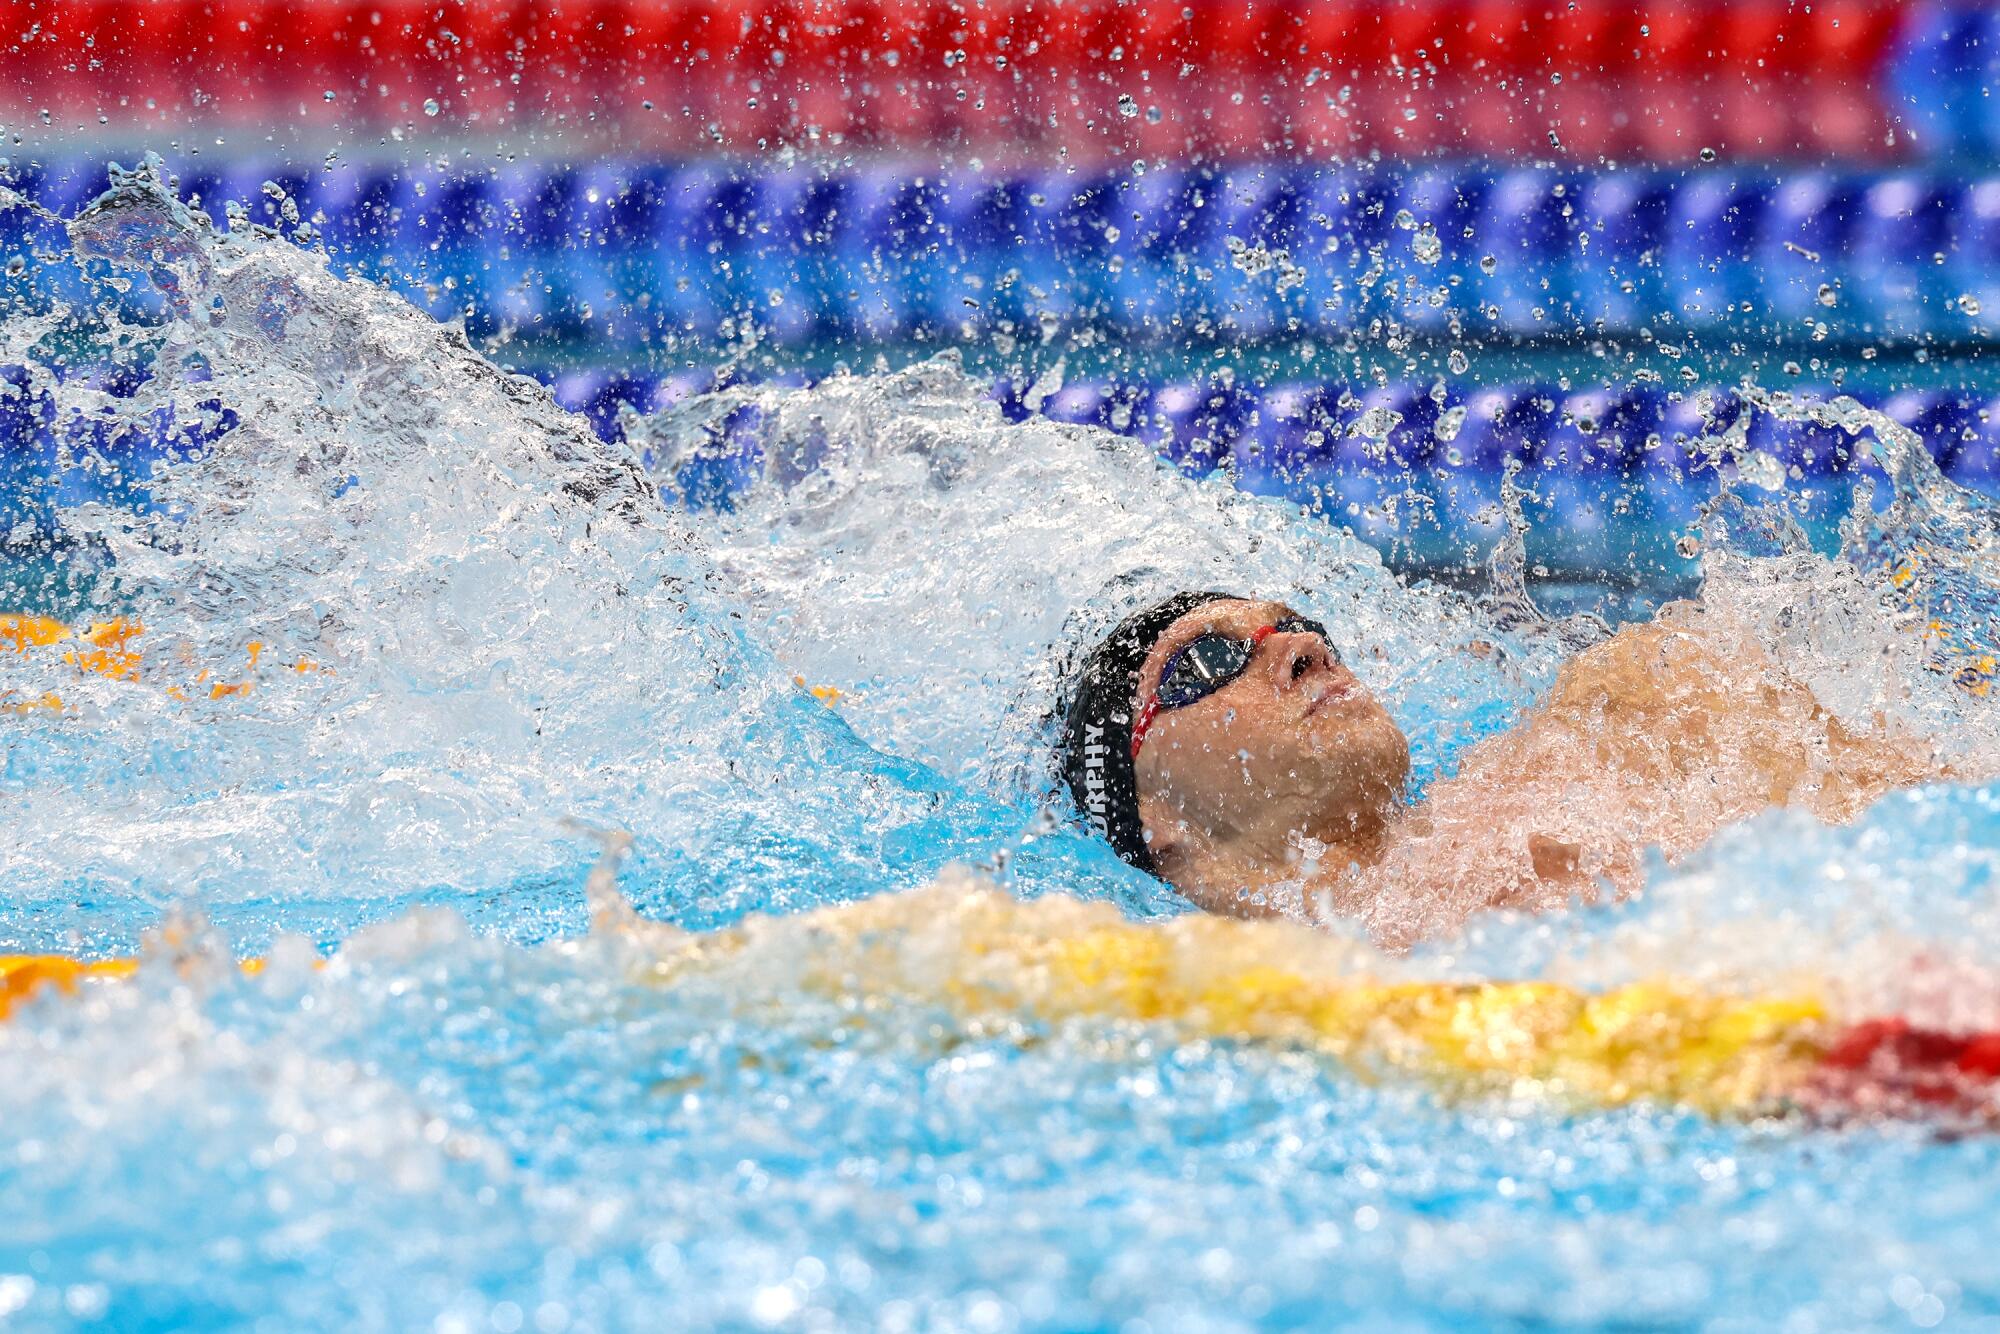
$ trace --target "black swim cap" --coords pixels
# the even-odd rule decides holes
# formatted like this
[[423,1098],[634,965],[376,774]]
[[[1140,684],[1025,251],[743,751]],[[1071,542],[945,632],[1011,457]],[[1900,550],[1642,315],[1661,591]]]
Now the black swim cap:
[[1075,681],[1067,709],[1061,743],[1061,771],[1080,812],[1125,861],[1150,874],[1156,871],[1143,835],[1131,745],[1135,693],[1141,667],[1161,635],[1180,617],[1207,603],[1239,597],[1231,592],[1181,592],[1123,620],[1086,660]]

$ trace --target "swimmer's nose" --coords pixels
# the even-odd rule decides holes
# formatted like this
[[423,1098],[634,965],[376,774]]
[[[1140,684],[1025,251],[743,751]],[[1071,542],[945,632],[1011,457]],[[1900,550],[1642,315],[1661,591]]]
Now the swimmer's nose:
[[1337,666],[1337,662],[1324,641],[1316,634],[1301,632],[1282,636],[1283,648],[1278,664],[1281,685],[1288,686],[1302,682],[1316,673],[1330,672]]

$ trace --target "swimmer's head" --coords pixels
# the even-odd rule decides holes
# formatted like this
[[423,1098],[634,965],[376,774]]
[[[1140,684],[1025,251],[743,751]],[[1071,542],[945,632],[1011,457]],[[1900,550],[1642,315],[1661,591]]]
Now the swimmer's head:
[[1355,678],[1321,628],[1279,603],[1208,592],[1179,594],[1122,622],[1087,660],[1070,705],[1064,737],[1064,775],[1080,809],[1126,861],[1172,882],[1191,856],[1216,854],[1279,862],[1297,834],[1340,845],[1380,827],[1400,793],[1409,772],[1409,743],[1370,692]]

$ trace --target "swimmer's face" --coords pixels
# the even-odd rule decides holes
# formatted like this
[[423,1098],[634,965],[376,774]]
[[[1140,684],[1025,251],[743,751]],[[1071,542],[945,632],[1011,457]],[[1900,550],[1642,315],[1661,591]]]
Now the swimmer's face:
[[[1258,645],[1244,673],[1199,701],[1156,713],[1135,762],[1141,820],[1163,868],[1171,872],[1173,844],[1196,831],[1215,843],[1247,844],[1266,856],[1282,856],[1294,832],[1337,843],[1378,822],[1401,790],[1409,771],[1409,743],[1376,699],[1315,633],[1270,634]],[[1184,615],[1163,633],[1140,668],[1137,704],[1153,697],[1168,662],[1178,650],[1205,633],[1244,638],[1295,614],[1281,603],[1229,600],[1209,603]]]

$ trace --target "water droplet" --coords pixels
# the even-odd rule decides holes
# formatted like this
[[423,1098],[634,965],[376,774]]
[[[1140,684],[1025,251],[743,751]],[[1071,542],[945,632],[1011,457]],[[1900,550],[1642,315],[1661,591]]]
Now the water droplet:
[[1433,227],[1426,223],[1417,233],[1412,242],[1413,253],[1420,262],[1426,265],[1434,265],[1440,260],[1442,253],[1442,245]]
[[1677,540],[1675,545],[1677,553],[1684,559],[1693,559],[1700,554],[1700,544],[1697,538],[1692,535],[1683,535]]
[[1967,315],[1976,317],[1981,314],[1981,303],[1977,297],[1969,293],[1959,295],[1957,302],[1958,308]]
[[1837,294],[1835,287],[1829,283],[1821,283],[1817,291],[1817,299],[1822,306],[1831,307],[1836,304]]
[[1497,260],[1495,256],[1489,254],[1482,256],[1479,262],[1479,266],[1483,275],[1492,276],[1497,272]]
[[1400,230],[1408,231],[1413,229],[1415,225],[1415,219],[1413,213],[1407,209],[1402,209],[1395,214],[1394,225]]
[[424,114],[428,117],[436,117],[441,110],[439,102],[433,98],[427,98],[423,104]]
[[334,90],[328,89],[323,92],[323,100],[328,103],[333,103],[336,99],[337,95]]
[[1140,108],[1135,98],[1128,94],[1120,94],[1118,101],[1118,108],[1121,115],[1126,118],[1133,118],[1139,115]]
[[1774,456],[1761,450],[1749,450],[1738,459],[1739,474],[1746,482],[1763,490],[1776,492],[1783,489],[1786,477],[1784,465]]
[[1469,359],[1463,350],[1458,348],[1452,348],[1448,355],[1448,367],[1454,375],[1465,375],[1469,370],[1470,363]]
[[1461,404],[1441,412],[1434,427],[1434,434],[1440,442],[1449,442],[1455,440],[1460,431],[1467,412],[1466,406]]
[[1350,426],[1349,438],[1360,437],[1378,441],[1385,440],[1402,420],[1402,414],[1385,407],[1375,407],[1367,410]]
[[1705,163],[1714,163],[1717,159],[1718,155],[1715,149],[1711,147],[1703,147],[1699,153],[1700,160]]

